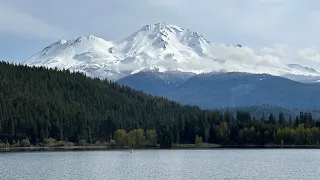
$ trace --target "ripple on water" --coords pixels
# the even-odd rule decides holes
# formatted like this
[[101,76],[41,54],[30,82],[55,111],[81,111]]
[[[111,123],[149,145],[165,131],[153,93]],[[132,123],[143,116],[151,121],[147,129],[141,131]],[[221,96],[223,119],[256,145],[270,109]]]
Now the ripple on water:
[[306,149],[297,150],[293,149],[283,150],[284,149],[272,150],[268,149],[256,150],[250,150],[246,149],[242,150],[233,149],[225,150],[220,149],[218,150],[135,150],[133,154],[126,150],[118,151],[110,151],[42,152],[8,153],[0,153],[0,179],[21,179],[25,180],[44,179],[48,180],[65,179],[101,179],[124,180],[122,179],[139,180],[143,179],[150,180],[154,179],[161,180],[177,180],[200,179],[204,180],[221,179],[231,179],[229,180],[241,179],[254,180],[259,179],[263,180],[275,179],[279,180],[292,179],[313,179],[318,180],[320,176],[320,151],[316,150]]

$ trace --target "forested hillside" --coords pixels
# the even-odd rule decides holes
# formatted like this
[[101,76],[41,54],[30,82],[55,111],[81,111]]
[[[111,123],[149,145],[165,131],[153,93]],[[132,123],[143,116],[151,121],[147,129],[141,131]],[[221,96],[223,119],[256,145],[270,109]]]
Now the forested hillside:
[[215,73],[206,73],[195,75],[184,76],[178,73],[172,74],[165,72],[160,72],[150,71],[148,72],[141,72],[127,76],[117,81],[119,83],[158,96],[163,96],[169,99],[178,101],[182,104],[190,105],[196,105],[202,108],[206,108],[210,109],[217,108],[240,107],[247,106],[261,106],[266,105],[279,106],[286,109],[302,109],[305,111],[315,109],[320,109],[320,84],[314,83],[301,83],[282,77],[265,74],[254,74],[239,72]]
[[45,142],[50,138],[60,141],[95,143],[97,141],[111,141],[119,145],[142,146],[159,144],[163,147],[169,147],[174,143],[194,143],[196,138],[198,143],[202,141],[211,143],[224,144],[266,144],[270,143],[299,144],[316,144],[320,136],[319,124],[308,112],[287,120],[282,113],[275,115],[271,114],[259,119],[251,118],[250,113],[243,111],[238,111],[234,117],[231,112],[210,111],[191,106],[183,106],[163,98],[151,96],[116,83],[98,79],[91,79],[80,73],[72,73],[67,70],[60,71],[41,67],[30,67],[0,62],[0,140],[11,144],[28,140],[34,145]]

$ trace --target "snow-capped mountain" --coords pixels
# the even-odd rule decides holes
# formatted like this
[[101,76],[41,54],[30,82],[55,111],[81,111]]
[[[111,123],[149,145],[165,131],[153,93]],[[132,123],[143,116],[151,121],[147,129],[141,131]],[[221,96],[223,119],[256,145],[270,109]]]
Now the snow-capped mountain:
[[299,77],[299,81],[304,81],[311,78],[313,82],[320,79],[320,73],[315,69],[304,67],[298,64],[293,63],[289,64],[283,61],[283,55],[278,56],[271,50],[258,52],[250,48],[240,45],[232,46],[220,44],[212,44],[201,35],[190,30],[166,23],[158,23],[153,25],[147,25],[123,40],[114,42],[108,41],[91,35],[71,40],[60,40],[45,48],[40,52],[34,55],[23,63],[28,65],[39,66],[46,66],[52,68],[69,69],[73,71],[85,72],[88,76],[112,79],[117,80],[131,74],[135,74],[145,69],[152,69],[161,72],[171,71],[195,73],[198,74],[206,72],[234,72],[265,73],[273,75],[286,77],[292,79]]

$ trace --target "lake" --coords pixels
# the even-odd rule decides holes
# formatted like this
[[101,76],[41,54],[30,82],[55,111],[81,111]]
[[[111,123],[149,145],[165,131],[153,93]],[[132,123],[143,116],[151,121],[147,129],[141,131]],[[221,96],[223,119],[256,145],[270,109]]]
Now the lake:
[[67,179],[82,179],[91,180],[100,179],[121,180],[125,179],[136,180],[151,180],[155,179],[164,180],[198,180],[226,179],[230,180],[243,179],[250,180],[275,179],[279,180],[284,179],[320,179],[320,150],[311,149],[219,149],[217,150],[136,150],[132,153],[128,150],[92,151],[36,152],[0,153],[0,179],[10,179],[37,180],[44,179],[48,180]]

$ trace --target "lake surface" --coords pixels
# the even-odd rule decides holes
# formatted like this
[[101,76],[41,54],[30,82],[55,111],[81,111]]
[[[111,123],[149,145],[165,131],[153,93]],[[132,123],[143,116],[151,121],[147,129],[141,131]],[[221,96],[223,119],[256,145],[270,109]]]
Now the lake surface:
[[10,179],[37,180],[44,179],[48,180],[67,179],[82,179],[91,180],[100,179],[121,180],[125,179],[136,180],[151,180],[155,179],[164,180],[208,180],[217,179],[221,180],[226,179],[230,180],[243,179],[249,180],[268,179],[286,180],[299,179],[320,179],[320,150],[296,149],[279,149],[275,150],[269,149],[242,149],[244,150],[230,149],[226,150],[220,149],[218,150],[136,150],[131,154],[128,150],[110,151],[80,151],[58,152],[31,152],[9,153],[0,153],[0,179]]

